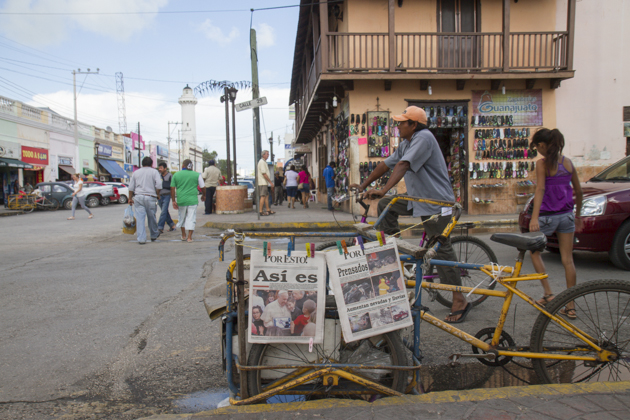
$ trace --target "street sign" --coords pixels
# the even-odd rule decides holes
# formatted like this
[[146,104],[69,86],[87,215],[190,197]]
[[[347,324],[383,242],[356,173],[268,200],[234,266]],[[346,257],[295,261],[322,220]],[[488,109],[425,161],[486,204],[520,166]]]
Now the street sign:
[[253,100],[235,104],[235,108],[237,112],[258,107],[264,105],[268,103],[266,97],[259,97],[261,98],[253,99]]

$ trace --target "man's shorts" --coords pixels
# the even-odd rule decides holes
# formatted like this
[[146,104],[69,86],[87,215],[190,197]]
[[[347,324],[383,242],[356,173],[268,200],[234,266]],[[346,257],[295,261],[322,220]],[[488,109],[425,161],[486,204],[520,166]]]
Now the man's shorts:
[[553,215],[539,216],[539,221],[540,231],[544,233],[546,236],[550,236],[554,233],[571,233],[575,232],[575,215],[571,212],[561,214]]
[[269,194],[268,186],[266,185],[262,186],[258,186],[258,193],[260,197],[268,196]]

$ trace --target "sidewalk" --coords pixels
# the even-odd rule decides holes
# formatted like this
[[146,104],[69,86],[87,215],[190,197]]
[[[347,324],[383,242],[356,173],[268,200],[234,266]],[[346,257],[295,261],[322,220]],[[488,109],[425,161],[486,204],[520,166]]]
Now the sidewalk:
[[0,217],[10,216],[14,216],[24,214],[25,212],[21,210],[10,210],[6,208],[2,207],[0,207]]
[[[200,206],[197,215],[197,225],[222,230],[241,228],[245,230],[270,229],[297,229],[308,230],[348,228],[360,221],[361,214],[355,214],[356,223],[350,213],[339,211],[331,212],[327,210],[325,203],[309,203],[309,209],[303,209],[301,205],[296,205],[296,209],[289,209],[286,202],[280,206],[271,206],[271,210],[277,214],[266,216],[261,216],[259,221],[257,211],[252,211],[239,214],[219,214],[205,215]],[[460,218],[459,223],[475,223],[476,227],[484,226],[518,225],[518,214],[496,215],[464,215]],[[419,222],[419,218],[401,217],[399,222],[402,229],[410,227]],[[368,218],[368,222],[375,222],[376,218]]]
[[413,396],[383,398],[372,403],[356,400],[318,400],[309,402],[281,404],[265,404],[237,407],[228,407],[193,414],[161,415],[152,416],[144,420],[163,420],[186,419],[194,420],[245,419],[368,419],[388,419],[405,420],[409,419],[474,420],[511,419],[526,420],[576,419],[587,420],[620,419],[630,418],[630,382],[597,382],[586,384],[544,385],[461,391],[446,391]]

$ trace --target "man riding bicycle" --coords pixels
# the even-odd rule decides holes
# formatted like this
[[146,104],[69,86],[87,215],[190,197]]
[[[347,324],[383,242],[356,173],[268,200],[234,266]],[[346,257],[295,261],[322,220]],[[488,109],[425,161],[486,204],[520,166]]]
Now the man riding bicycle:
[[[383,197],[391,189],[404,177],[409,195],[447,201],[455,201],[446,165],[437,141],[427,126],[427,117],[424,110],[415,106],[409,106],[402,114],[391,117],[398,122],[399,133],[403,140],[396,151],[377,166],[366,180],[360,185],[355,184],[350,186],[364,191],[363,198],[378,199],[378,214],[380,215],[394,197]],[[423,224],[428,237],[440,235],[451,220],[450,209],[431,204],[400,200],[391,207],[382,222],[382,227],[385,233],[392,235],[399,234],[398,215],[421,217],[423,221],[436,214],[440,216]],[[472,304],[468,303],[461,292],[453,292],[453,302],[450,313],[444,321],[451,323],[462,323],[472,308]],[[441,282],[445,284],[461,285],[460,270],[454,267],[437,267]],[[450,238],[446,238],[437,253],[437,259],[457,261],[456,255],[451,245]],[[366,190],[369,185],[387,173],[392,168],[392,174],[383,188]]]

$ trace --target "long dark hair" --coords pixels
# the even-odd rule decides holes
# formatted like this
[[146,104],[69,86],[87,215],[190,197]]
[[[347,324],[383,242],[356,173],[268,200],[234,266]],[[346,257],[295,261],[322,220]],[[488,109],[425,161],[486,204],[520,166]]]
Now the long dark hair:
[[310,174],[308,170],[306,165],[303,165],[302,168],[303,171],[307,173],[306,174],[309,176],[310,179]]
[[530,149],[540,143],[545,143],[547,146],[547,155],[544,160],[547,171],[552,172],[556,168],[560,154],[561,154],[565,145],[564,135],[557,129],[553,129],[541,128],[534,134],[530,145]]

